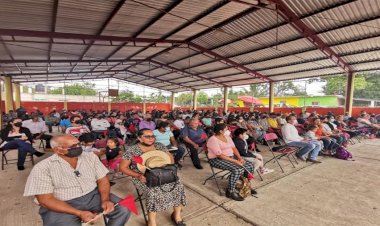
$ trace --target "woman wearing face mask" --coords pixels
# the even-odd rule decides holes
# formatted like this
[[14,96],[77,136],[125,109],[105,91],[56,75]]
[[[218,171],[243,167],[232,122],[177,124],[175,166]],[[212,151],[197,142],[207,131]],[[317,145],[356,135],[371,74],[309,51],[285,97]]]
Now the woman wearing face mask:
[[181,169],[182,165],[182,160],[181,160],[185,152],[184,148],[180,146],[178,146],[177,142],[172,131],[171,131],[169,123],[163,121],[158,124],[157,129],[153,131],[154,134],[156,138],[156,142],[160,143],[167,147],[169,150],[173,150],[174,154],[174,161]]
[[[236,189],[236,184],[238,180],[241,176],[247,177],[248,174],[247,169],[252,175],[254,171],[254,167],[252,163],[243,159],[236,148],[235,145],[230,136],[230,132],[225,124],[217,124],[214,129],[215,135],[209,138],[207,142],[208,154],[209,162],[211,166],[216,168],[225,170],[229,170],[231,173],[229,180],[229,184],[226,192],[226,196],[234,200],[239,201],[243,201],[245,198],[241,197]],[[255,191],[252,191],[252,195],[256,193]]]
[[244,159],[253,163],[254,165],[255,170],[259,170],[261,174],[265,174],[273,172],[273,170],[264,167],[264,161],[262,155],[259,154],[255,152],[250,151],[248,147],[249,147],[247,141],[249,137],[247,134],[247,130],[242,128],[238,128],[234,133],[234,137],[233,140],[236,147],[239,152],[239,153]]
[[32,135],[29,129],[22,126],[22,120],[18,118],[13,118],[9,123],[1,132],[1,138],[2,142],[0,148],[4,150],[17,149],[18,151],[18,157],[17,166],[18,170],[25,170],[24,163],[26,159],[27,153],[31,153],[39,157],[43,155],[44,153],[36,151],[31,144],[33,140]]
[[[120,171],[127,175],[132,177],[132,181],[139,191],[141,191],[146,201],[146,208],[148,212],[148,226],[157,226],[156,218],[157,212],[161,212],[173,207],[173,212],[171,216],[173,223],[178,226],[185,226],[181,216],[181,209],[188,204],[187,203],[184,187],[180,181],[170,183],[155,187],[147,187],[145,175],[141,173],[137,167],[136,162],[132,161],[134,157],[138,157],[145,153],[156,150],[166,152],[169,150],[161,143],[157,143],[152,130],[148,129],[142,129],[138,131],[137,136],[139,143],[129,147],[126,151],[120,164]],[[174,161],[171,155],[172,163]]]

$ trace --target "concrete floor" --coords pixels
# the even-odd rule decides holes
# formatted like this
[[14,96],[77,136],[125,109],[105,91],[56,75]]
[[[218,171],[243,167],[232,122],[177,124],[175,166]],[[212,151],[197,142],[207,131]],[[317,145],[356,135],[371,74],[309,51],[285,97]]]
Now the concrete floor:
[[[236,202],[218,194],[215,182],[210,180],[205,185],[201,184],[210,174],[210,169],[206,162],[202,163],[205,169],[196,171],[192,166],[189,158],[185,158],[185,166],[180,172],[180,178],[185,185],[189,204],[182,213],[187,224],[200,226],[207,225],[292,225],[296,226],[329,225],[358,225],[363,226],[380,225],[380,139],[364,141],[349,148],[353,153],[355,161],[345,161],[332,158],[321,158],[322,164],[315,165],[300,163],[294,169],[286,159],[280,161],[285,170],[284,174],[276,164],[268,163],[268,167],[275,169],[275,172],[264,176],[264,181],[260,181],[259,176],[252,185],[259,191],[258,198],[252,197],[248,198],[243,202]],[[30,162],[26,164],[27,169],[22,172],[17,171],[15,165],[7,165],[5,170],[0,172],[0,226],[35,226],[42,225],[38,212],[38,207],[33,203],[32,198],[22,197],[25,182],[32,166]],[[112,192],[122,197],[135,192],[134,188],[128,178],[119,179],[112,188]],[[170,225],[170,210],[158,215],[159,225]],[[143,217],[141,213],[137,216],[133,216],[127,224],[133,226],[144,225]],[[263,155],[267,160],[271,155],[265,147],[260,146]],[[219,182],[224,189],[228,181],[224,180]]]

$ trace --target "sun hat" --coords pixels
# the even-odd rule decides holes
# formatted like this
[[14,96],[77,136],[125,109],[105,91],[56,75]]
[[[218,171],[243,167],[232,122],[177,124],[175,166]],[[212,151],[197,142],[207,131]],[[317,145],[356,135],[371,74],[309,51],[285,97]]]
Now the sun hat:
[[161,167],[168,164],[171,164],[171,159],[169,154],[163,151],[153,150],[155,151],[149,151],[141,155],[140,158],[141,158],[140,163],[137,163],[137,169],[144,174],[147,168],[152,168]]

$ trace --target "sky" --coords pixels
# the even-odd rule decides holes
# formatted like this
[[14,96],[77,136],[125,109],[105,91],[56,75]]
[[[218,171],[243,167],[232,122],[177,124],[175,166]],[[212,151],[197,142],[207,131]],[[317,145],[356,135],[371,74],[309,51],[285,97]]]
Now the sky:
[[[115,79],[109,79],[109,88],[114,89],[119,88],[120,92],[127,89],[139,95],[143,95],[148,96],[153,93],[157,93],[160,91],[157,89],[153,89],[149,87],[139,85],[123,81],[113,80]],[[314,82],[310,84],[307,84],[306,89],[308,95],[322,95],[322,88],[325,84],[325,82]],[[98,91],[108,91],[108,80],[103,79],[99,80],[89,81],[89,82],[93,83]],[[208,95],[213,95],[217,93],[221,93],[221,90],[218,88],[214,89],[210,89],[204,90]],[[49,82],[46,86],[57,87],[63,87],[65,83]],[[300,86],[301,90],[304,90],[305,84],[305,79],[301,80],[293,82],[297,85]],[[236,86],[231,88],[235,91],[248,87],[249,86]],[[162,91],[162,94],[167,96],[171,95],[171,92]],[[30,86],[34,86],[41,83],[29,83],[24,85]],[[65,84],[76,83],[80,83],[77,81],[70,81]],[[47,83],[43,83],[45,85]]]

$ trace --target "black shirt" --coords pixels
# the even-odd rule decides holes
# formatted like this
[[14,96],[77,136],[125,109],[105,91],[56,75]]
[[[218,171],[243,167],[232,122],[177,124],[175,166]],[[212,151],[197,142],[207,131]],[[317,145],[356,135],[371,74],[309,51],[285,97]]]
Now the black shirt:
[[106,149],[106,157],[107,161],[111,160],[115,158],[119,155],[120,149],[119,147],[118,147],[111,149],[108,147]]
[[234,137],[233,139],[235,146],[239,152],[242,157],[251,157],[255,158],[255,156],[252,152],[248,150],[248,145],[245,141],[238,137]]

